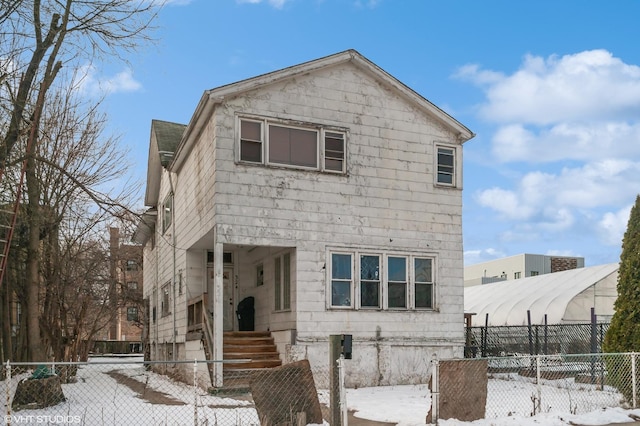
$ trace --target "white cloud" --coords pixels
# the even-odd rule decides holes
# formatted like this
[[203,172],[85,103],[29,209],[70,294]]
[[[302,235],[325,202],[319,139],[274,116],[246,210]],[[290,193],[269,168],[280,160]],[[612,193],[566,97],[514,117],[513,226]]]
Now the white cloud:
[[500,164],[501,183],[476,192],[473,199],[480,205],[496,213],[496,221],[504,228],[498,237],[501,243],[530,245],[539,242],[550,245],[565,239],[582,240],[586,233],[599,237],[600,245],[619,246],[628,218],[630,200],[634,200],[640,188],[640,66],[625,63],[606,50],[591,50],[563,56],[554,55],[547,58],[528,55],[512,75],[485,69],[473,64],[461,67],[454,77],[471,81],[485,92],[485,100],[476,109],[483,118],[497,125],[491,139],[491,164]]
[[608,212],[604,214],[598,224],[598,229],[600,237],[604,244],[611,245],[621,245],[622,239],[627,227],[632,205],[629,205],[615,212]]
[[466,65],[458,70],[456,77],[467,79],[482,87],[486,91],[487,102],[481,105],[480,112],[483,117],[491,121],[502,123],[520,123],[540,125],[550,125],[563,122],[586,122],[590,120],[617,119],[635,117],[640,109],[640,67],[626,64],[605,50],[592,50],[564,56],[551,56],[545,59],[538,56],[527,55],[518,71],[508,76],[493,71],[481,69],[478,65]]
[[546,230],[558,230],[570,227],[574,222],[575,210],[600,208],[617,205],[635,197],[640,186],[640,163],[627,160],[605,160],[598,162],[590,163],[581,167],[565,168],[556,173],[545,173],[538,171],[529,172],[520,179],[515,190],[509,190],[496,187],[477,192],[474,197],[478,203],[497,212],[503,219],[521,221],[533,221]]
[[80,91],[91,96],[107,95],[120,92],[132,92],[140,90],[143,87],[141,83],[134,79],[132,70],[126,69],[110,77],[99,76],[95,67],[91,65],[87,65],[78,72],[76,79],[76,83]]
[[560,123],[554,126],[534,129],[526,127],[522,124],[510,124],[498,128],[492,139],[492,151],[496,159],[501,162],[520,161],[535,163],[568,160],[590,161],[605,158],[619,158],[640,157],[640,122],[631,123],[627,122],[602,122],[592,121],[584,124],[570,123]]

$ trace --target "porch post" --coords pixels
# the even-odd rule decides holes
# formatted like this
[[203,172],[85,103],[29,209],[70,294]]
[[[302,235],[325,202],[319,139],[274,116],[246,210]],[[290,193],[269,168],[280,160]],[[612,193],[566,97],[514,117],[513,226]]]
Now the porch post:
[[[213,360],[220,361],[223,359],[223,312],[224,307],[223,294],[223,244],[218,241],[218,235],[216,231],[214,238],[214,268],[213,311],[212,331],[213,339]],[[223,383],[223,364],[220,362],[214,362],[214,387],[222,387]]]

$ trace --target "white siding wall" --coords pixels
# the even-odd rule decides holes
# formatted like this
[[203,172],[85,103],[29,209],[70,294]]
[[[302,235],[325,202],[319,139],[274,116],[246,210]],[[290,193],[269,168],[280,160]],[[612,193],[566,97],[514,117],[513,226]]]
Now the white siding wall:
[[[219,240],[227,244],[296,247],[292,254],[292,313],[274,313],[263,305],[256,313],[257,318],[268,318],[271,331],[297,329],[297,344],[315,348],[325,348],[329,334],[353,333],[355,343],[378,339],[392,345],[415,344],[430,358],[431,348],[457,356],[462,355],[463,335],[463,285],[462,268],[461,189],[434,187],[434,144],[439,143],[457,144],[456,137],[417,108],[350,65],[344,65],[256,90],[234,99],[226,99],[199,134],[199,139],[173,181],[176,193],[176,260],[178,269],[185,268],[185,249],[202,248],[212,237],[215,224]],[[362,248],[379,251],[408,252],[436,256],[437,310],[425,312],[351,311],[331,311],[326,309],[328,250],[333,247]],[[349,128],[347,147],[347,175],[341,175],[239,164],[235,162],[236,138],[236,114],[247,114]],[[171,279],[171,237],[159,240],[159,285]],[[266,284],[272,264],[264,260],[265,286],[254,290],[257,297],[273,300],[272,288]],[[253,274],[258,257],[237,268],[242,273]],[[168,191],[168,180],[164,179],[160,201]],[[196,275],[189,272],[187,276],[189,284]],[[268,257],[274,253],[259,253],[255,256]],[[463,161],[458,157],[457,173]],[[163,330],[170,332],[165,321]]]

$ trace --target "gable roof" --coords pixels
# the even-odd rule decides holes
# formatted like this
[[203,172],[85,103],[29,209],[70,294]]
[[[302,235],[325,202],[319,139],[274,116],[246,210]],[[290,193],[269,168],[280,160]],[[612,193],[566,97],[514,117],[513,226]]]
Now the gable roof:
[[158,202],[158,198],[161,172],[162,167],[168,167],[173,159],[175,151],[181,140],[187,126],[186,125],[159,120],[152,120],[147,173],[147,182],[145,196],[145,205],[150,206],[156,206]]
[[572,299],[590,287],[612,274],[617,272],[619,263],[612,263],[603,265],[581,268],[524,278],[468,287],[464,288],[464,302],[465,312],[475,314],[473,321],[474,325],[484,325],[486,313],[488,315],[489,325],[499,326],[506,325],[527,325],[527,311],[531,312],[532,323],[541,324],[546,313],[548,325],[561,323],[568,305]]
[[229,84],[205,91],[187,128],[180,144],[177,149],[176,154],[170,169],[179,168],[195,142],[196,136],[201,130],[216,105],[222,103],[225,98],[238,96],[245,92],[267,85],[277,83],[300,75],[305,74],[329,67],[350,62],[363,71],[374,77],[378,81],[395,91],[456,134],[462,143],[474,137],[471,131],[451,116],[367,59],[355,50],[351,49],[345,51],[286,68]]

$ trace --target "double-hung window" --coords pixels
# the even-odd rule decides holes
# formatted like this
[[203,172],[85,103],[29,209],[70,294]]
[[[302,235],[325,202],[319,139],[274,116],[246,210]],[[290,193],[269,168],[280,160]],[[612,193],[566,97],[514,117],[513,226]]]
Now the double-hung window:
[[346,134],[344,130],[332,128],[315,124],[304,124],[254,118],[239,118],[239,161],[245,163],[263,164],[269,166],[279,166],[335,173],[345,173]]
[[441,185],[456,186],[456,154],[455,149],[451,147],[437,146],[437,178],[436,182]]
[[406,253],[365,251],[341,249],[339,251],[329,252],[330,265],[327,276],[330,295],[328,302],[330,308],[370,309],[385,310],[435,310],[436,306],[435,257]]
[[345,172],[345,133],[339,133],[326,131],[324,134],[324,157],[325,169],[326,171]]
[[387,284],[388,288],[388,308],[407,308],[407,297],[408,293],[407,284],[407,258],[403,257],[389,256],[387,259],[388,269],[388,280]]
[[414,260],[414,281],[415,307],[431,309],[434,307],[434,290],[433,267],[433,259],[416,257]]
[[138,320],[138,308],[136,307],[127,307],[127,321],[133,322],[137,322]]
[[353,254],[336,253],[331,254],[331,306],[336,307],[352,307],[352,300]]
[[360,306],[363,308],[381,308],[380,267],[380,255],[360,255]]
[[263,163],[263,139],[262,122],[250,120],[240,120],[240,157],[241,161],[257,163]]

